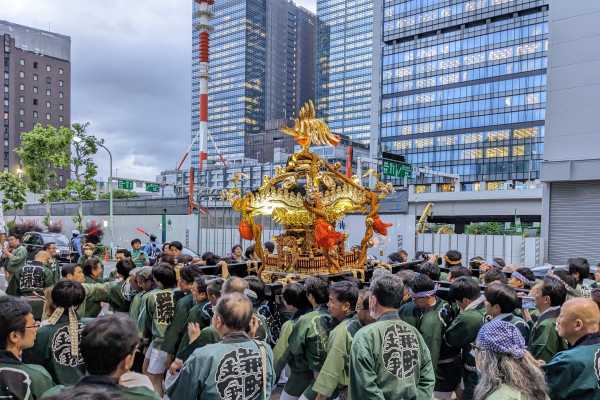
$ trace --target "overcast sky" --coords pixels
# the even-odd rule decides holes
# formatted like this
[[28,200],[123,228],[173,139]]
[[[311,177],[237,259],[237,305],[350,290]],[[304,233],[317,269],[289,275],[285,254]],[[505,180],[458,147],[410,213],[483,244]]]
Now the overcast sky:
[[[118,176],[153,180],[161,170],[173,168],[190,143],[191,88],[191,0],[145,0],[141,1],[123,0],[0,0],[0,18],[12,22],[71,36],[72,90],[72,122],[91,122],[90,132],[105,139],[105,143],[112,151]],[[108,176],[108,158],[100,152],[97,158],[101,176]],[[298,4],[315,11],[316,0],[295,0]]]

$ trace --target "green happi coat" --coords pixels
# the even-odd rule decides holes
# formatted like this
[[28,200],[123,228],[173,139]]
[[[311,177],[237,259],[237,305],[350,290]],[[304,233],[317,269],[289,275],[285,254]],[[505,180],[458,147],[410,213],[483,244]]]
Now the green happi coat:
[[472,351],[472,346],[482,325],[483,325],[485,316],[485,297],[481,296],[470,304],[463,310],[459,314],[448,327],[445,334],[444,339],[446,343],[450,348],[461,349],[461,355],[464,367],[463,374],[463,378],[465,386],[465,400],[470,400],[478,380],[475,364],[475,360]]
[[[274,363],[277,379],[278,380],[282,371],[288,363],[289,355],[289,337],[293,330],[295,324],[301,316],[310,310],[302,310],[296,312],[292,318],[284,323],[281,328],[279,337],[273,350],[274,356]],[[294,393],[294,396],[299,396],[305,389],[309,385],[313,375],[307,367],[303,367],[300,371],[291,368],[291,374],[285,387],[286,393],[290,394]]]
[[32,312],[36,320],[41,320],[42,318],[44,303],[44,289],[52,286],[54,282],[53,274],[51,269],[40,263],[33,261],[27,263],[16,271],[10,280],[5,294],[22,297],[20,296],[25,296],[32,308]]
[[[207,307],[211,304],[206,300],[197,304],[196,304],[189,310],[185,324],[185,329],[183,330],[183,334],[176,351],[177,358],[184,359],[179,357],[180,353],[182,355],[187,354],[186,358],[193,352],[192,348],[187,348],[190,344],[187,329],[188,323],[198,323],[201,329],[201,330],[210,326],[211,322],[211,318],[208,314]],[[220,341],[220,338],[215,341]]]
[[203,347],[195,351],[185,363],[178,377],[167,389],[167,394],[171,400],[189,400],[200,399],[204,400],[241,399],[269,399],[275,383],[275,374],[273,368],[273,356],[270,347],[264,342],[251,339],[244,333],[233,333],[223,338],[221,342]]
[[415,327],[421,334],[429,350],[436,377],[436,391],[446,392],[454,390],[460,382],[460,349],[452,348],[445,343],[443,339],[447,326],[441,315],[443,309],[448,305],[438,298],[435,305],[431,309],[424,311],[417,308],[414,302],[403,305],[399,312],[400,318],[404,321]]
[[62,269],[60,264],[57,259],[52,259],[47,266],[52,271],[53,277],[53,285],[57,282],[62,279],[61,271]]
[[[48,372],[41,365],[25,364],[11,353],[3,350],[0,353],[0,399],[17,400],[31,399],[35,400],[40,399],[45,392],[54,386],[54,382]],[[26,396],[29,392],[29,397]]]
[[175,308],[175,312],[173,320],[166,330],[163,344],[161,349],[171,355],[175,355],[184,334],[187,330],[187,322],[191,308],[194,306],[194,298],[190,292],[177,301]]
[[175,310],[174,293],[174,289],[161,289],[157,288],[147,293],[141,309],[138,324],[140,331],[143,332],[143,337],[151,339],[155,346],[160,349],[167,329],[174,317]]
[[[178,351],[176,355],[176,358],[184,361],[188,359],[196,349],[203,347],[210,344],[218,343],[221,339],[219,333],[211,326],[201,329],[200,335],[197,339],[190,343],[185,344],[182,342]],[[186,338],[189,343],[189,338],[187,338],[187,331],[186,334]]]
[[143,250],[139,249],[138,250],[132,249],[131,252],[131,259],[135,266],[136,267],[142,267],[146,264],[147,258],[147,256]]
[[[77,383],[84,374],[84,361],[79,351],[75,357],[71,352],[71,339],[68,328],[69,324],[68,313],[65,311],[55,325],[46,325],[39,328],[36,338],[34,346],[30,349],[24,351],[23,356],[24,360],[30,363],[41,365],[50,373],[54,381],[58,384],[71,385]],[[79,321],[79,336],[83,327],[83,323]]]
[[287,363],[290,367],[291,375],[285,387],[285,392],[293,396],[300,391],[299,395],[306,391],[306,397],[310,399],[314,396],[309,387],[314,378],[314,374],[319,372],[325,360],[328,337],[332,323],[332,319],[325,305],[320,307],[298,318],[288,338],[288,354]]
[[432,400],[435,381],[435,374],[429,351],[425,342],[419,332],[412,326],[399,319],[397,312],[391,312],[381,316],[377,321],[359,330],[354,337],[351,350],[350,369],[349,399],[358,400],[384,399],[389,400],[403,399],[410,400]]
[[26,248],[22,245],[20,245],[10,253],[13,255],[9,257],[7,263],[5,267],[7,271],[13,274],[22,267],[24,266],[28,255]]
[[541,313],[531,329],[530,339],[528,349],[534,358],[543,360],[545,363],[549,362],[556,353],[567,349],[567,343],[561,338],[560,338],[556,329],[556,319],[560,312],[560,306],[556,306],[548,309]]
[[313,391],[330,398],[337,390],[348,386],[350,382],[350,352],[354,335],[360,327],[360,323],[354,315],[349,315],[346,319],[339,323],[329,334],[327,349],[327,355],[319,374],[313,385]]
[[[107,394],[114,393],[118,395],[118,398],[125,400],[160,400],[160,397],[154,392],[145,387],[134,387],[130,388],[119,385],[115,378],[104,376],[98,376],[90,375],[82,378],[74,387],[83,387],[88,386],[101,387],[106,390]],[[62,385],[53,388],[45,393],[44,394],[44,398],[57,395],[65,391],[73,390],[73,387],[66,387]]]
[[[137,292],[133,297],[130,304],[129,313],[130,318],[137,323],[139,319],[141,309],[143,304],[144,296],[149,292]],[[138,328],[138,332],[141,337],[142,332]]]
[[554,400],[600,400],[600,332],[582,337],[574,346],[567,350],[558,353],[546,364],[542,368],[545,373],[551,399]]

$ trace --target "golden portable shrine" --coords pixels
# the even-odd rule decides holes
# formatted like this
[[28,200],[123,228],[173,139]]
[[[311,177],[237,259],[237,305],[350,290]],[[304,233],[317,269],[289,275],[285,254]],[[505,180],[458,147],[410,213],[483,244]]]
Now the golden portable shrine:
[[[223,196],[241,216],[239,227],[241,238],[255,241],[255,252],[262,262],[261,277],[267,282],[283,275],[293,274],[303,276],[351,272],[356,276],[363,278],[368,248],[374,245],[373,238],[374,232],[385,235],[390,224],[383,223],[378,214],[379,201],[393,191],[392,185],[377,181],[374,191],[362,186],[360,176],[349,177],[340,172],[341,163],[330,164],[309,150],[311,146],[336,146],[340,141],[340,137],[332,133],[326,123],[316,117],[314,105],[310,100],[301,109],[292,127],[282,127],[282,132],[292,136],[301,149],[290,157],[285,166],[276,168],[274,176],[265,176],[259,189],[243,194],[238,186],[242,176],[236,175],[234,188],[224,191]],[[347,213],[366,213],[365,232],[360,244],[349,249],[345,248],[348,234],[335,231],[334,227]],[[276,249],[274,254],[265,253],[261,240],[262,226],[254,220],[260,216],[269,216],[284,227],[284,233],[274,237]]]

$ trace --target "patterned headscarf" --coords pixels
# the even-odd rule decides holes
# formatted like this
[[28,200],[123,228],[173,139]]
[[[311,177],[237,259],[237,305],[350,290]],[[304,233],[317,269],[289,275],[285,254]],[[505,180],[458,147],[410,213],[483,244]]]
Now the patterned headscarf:
[[508,355],[519,359],[524,356],[526,349],[525,341],[522,335],[515,325],[506,321],[498,320],[492,320],[482,326],[478,334],[476,342],[476,346],[481,349],[496,353]]

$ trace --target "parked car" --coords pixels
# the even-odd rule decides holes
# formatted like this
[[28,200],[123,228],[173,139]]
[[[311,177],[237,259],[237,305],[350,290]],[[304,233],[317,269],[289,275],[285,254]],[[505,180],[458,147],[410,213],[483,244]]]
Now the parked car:
[[33,259],[36,253],[42,249],[45,244],[50,243],[55,243],[58,251],[57,257],[60,262],[74,262],[74,253],[72,250],[71,244],[68,238],[64,235],[59,233],[41,232],[28,232],[24,234],[22,243],[26,248],[28,252],[28,259]]

